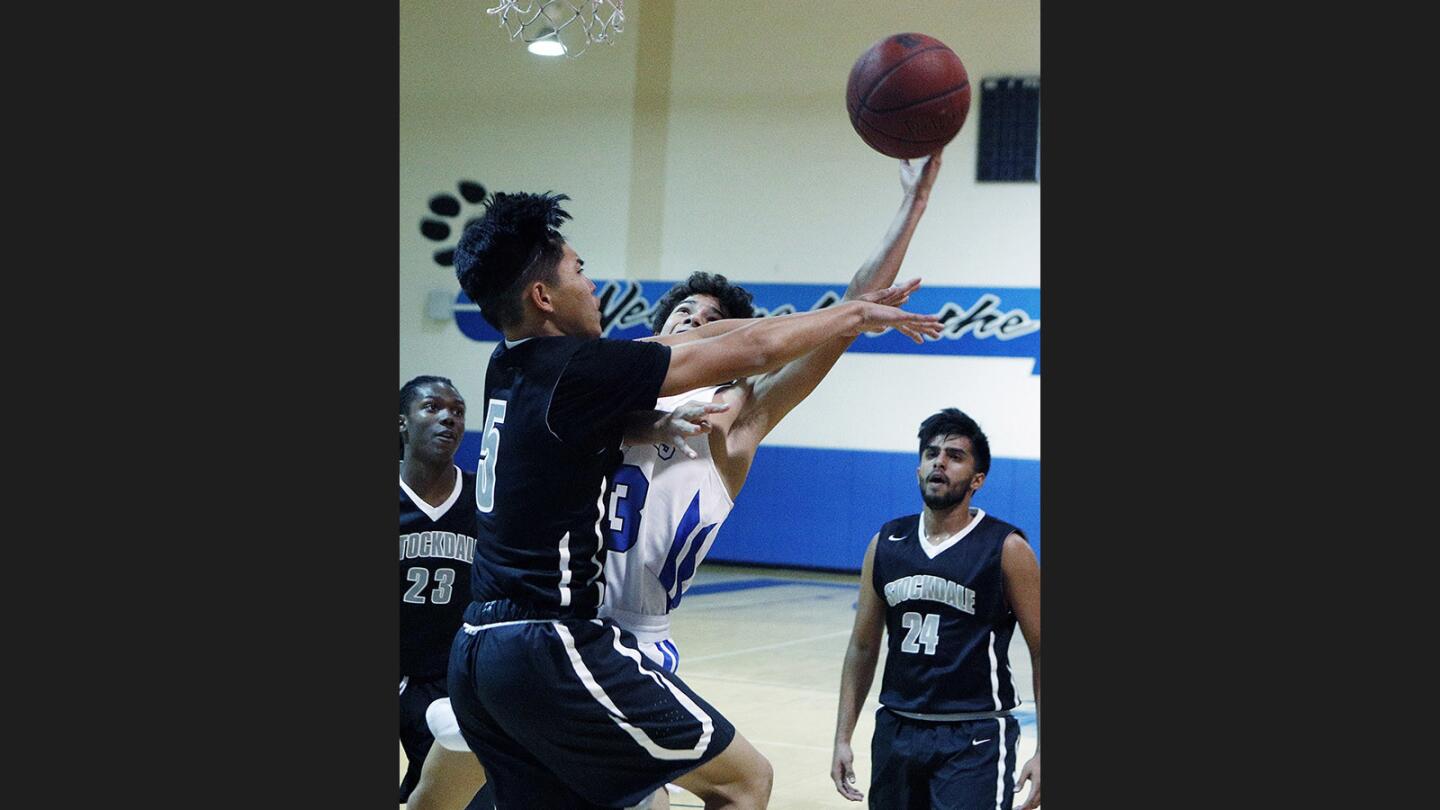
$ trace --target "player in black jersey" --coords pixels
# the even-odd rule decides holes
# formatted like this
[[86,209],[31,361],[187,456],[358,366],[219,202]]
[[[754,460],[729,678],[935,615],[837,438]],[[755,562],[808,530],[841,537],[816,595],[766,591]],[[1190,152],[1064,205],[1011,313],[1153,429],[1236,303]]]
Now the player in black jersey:
[[450,380],[437,376],[417,376],[400,389],[399,558],[401,627],[400,642],[400,739],[409,763],[398,801],[413,810],[437,806],[461,806],[469,800],[471,810],[490,807],[488,793],[477,795],[485,781],[484,774],[473,767],[473,757],[436,746],[426,723],[426,711],[432,701],[445,697],[449,649],[470,599],[470,571],[476,535],[474,501],[475,475],[461,472],[452,461],[465,430],[465,401]]
[[565,195],[495,194],[481,219],[467,227],[456,248],[454,263],[462,288],[506,339],[493,352],[485,376],[483,437],[476,492],[479,532],[465,624],[452,645],[449,678],[451,702],[463,737],[487,770],[499,808],[617,808],[639,804],[664,783],[674,782],[702,797],[708,807],[765,807],[771,783],[770,765],[725,719],[678,678],[640,654],[634,637],[595,615],[604,595],[603,496],[621,457],[619,447],[626,414],[652,409],[657,398],[773,369],[838,336],[892,326],[916,339],[939,335],[939,320],[868,302],[848,302],[815,312],[742,322],[720,322],[652,341],[602,340],[595,286],[582,274],[583,262],[556,230],[569,216],[559,205]]
[[1033,787],[1021,810],[1040,807],[1040,746],[1015,782],[1014,773],[1019,726],[1010,713],[1019,703],[1006,655],[1017,620],[1031,654],[1038,740],[1040,719],[1040,570],[1035,555],[1020,530],[971,506],[972,495],[982,487],[991,462],[988,440],[974,420],[952,407],[926,418],[919,431],[920,461],[917,474],[925,511],[887,522],[870,542],[864,558],[856,619],[844,662],[831,775],[838,792],[854,802],[865,797],[855,786],[851,737],[873,679],[882,633],[888,635],[887,657],[872,747],[871,808],[974,810],[985,808],[1011,809],[1013,797],[1028,779]]

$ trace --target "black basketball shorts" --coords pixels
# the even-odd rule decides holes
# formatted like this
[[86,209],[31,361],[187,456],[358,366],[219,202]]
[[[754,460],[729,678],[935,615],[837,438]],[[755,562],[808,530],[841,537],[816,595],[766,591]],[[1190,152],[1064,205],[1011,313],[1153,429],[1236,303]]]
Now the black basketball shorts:
[[875,732],[872,741],[872,775],[868,798],[869,807],[878,810],[1011,810],[1012,806],[1020,722],[1012,717],[951,722],[923,721],[902,717],[882,707],[877,711]]
[[730,744],[735,734],[733,725],[682,681],[639,651],[636,639],[609,620],[526,620],[467,626],[457,634],[451,654],[449,687],[451,702],[463,736],[494,782],[496,808],[553,808],[557,810],[628,807],[637,804],[661,786],[714,758]]

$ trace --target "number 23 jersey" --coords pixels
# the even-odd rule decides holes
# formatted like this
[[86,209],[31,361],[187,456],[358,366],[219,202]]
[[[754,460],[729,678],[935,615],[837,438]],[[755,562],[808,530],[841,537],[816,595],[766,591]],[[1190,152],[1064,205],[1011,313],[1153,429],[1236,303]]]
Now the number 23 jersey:
[[475,475],[457,471],[455,487],[445,502],[434,508],[399,481],[399,560],[401,615],[400,634],[401,674],[421,681],[446,675],[450,645],[461,624],[464,611],[470,600],[470,572],[476,540]]

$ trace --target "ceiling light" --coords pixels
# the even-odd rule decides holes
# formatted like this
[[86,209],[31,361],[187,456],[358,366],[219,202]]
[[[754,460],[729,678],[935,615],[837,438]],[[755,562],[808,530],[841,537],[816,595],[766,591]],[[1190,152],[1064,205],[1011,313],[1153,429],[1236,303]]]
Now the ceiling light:
[[559,56],[564,54],[565,50],[563,45],[552,34],[532,42],[527,46],[527,50],[534,54],[544,56]]

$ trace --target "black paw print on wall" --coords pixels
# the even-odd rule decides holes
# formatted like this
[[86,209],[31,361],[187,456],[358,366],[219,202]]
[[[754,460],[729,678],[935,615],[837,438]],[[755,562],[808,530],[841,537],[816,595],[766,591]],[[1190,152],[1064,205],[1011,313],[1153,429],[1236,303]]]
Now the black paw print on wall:
[[[433,196],[428,203],[429,210],[436,216],[422,218],[420,228],[422,235],[434,242],[451,242],[433,253],[434,260],[439,266],[453,267],[454,243],[467,226],[478,219],[478,215],[468,219],[457,227],[452,227],[451,222],[461,214],[462,204],[453,194],[443,192]],[[474,181],[461,180],[457,187],[461,198],[468,204],[477,205],[485,199],[487,192],[484,186]]]

